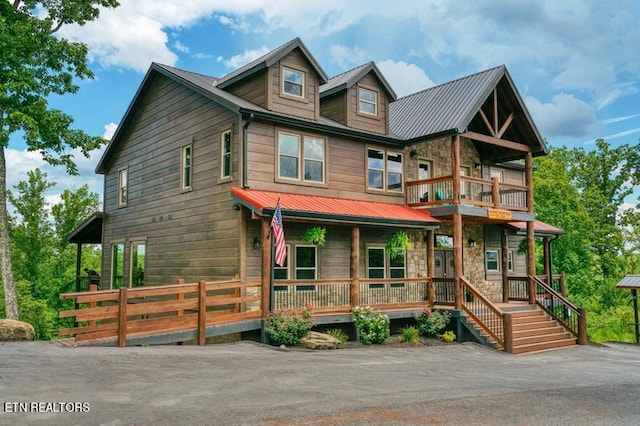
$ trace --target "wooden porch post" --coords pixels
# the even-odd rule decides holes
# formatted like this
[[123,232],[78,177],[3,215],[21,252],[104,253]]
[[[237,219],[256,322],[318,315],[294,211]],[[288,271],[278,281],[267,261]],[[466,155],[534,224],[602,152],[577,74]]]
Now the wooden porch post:
[[206,282],[202,280],[198,282],[198,317],[197,340],[197,345],[205,345],[206,341],[206,321],[207,317],[206,304]]
[[454,260],[454,285],[455,309],[459,310],[462,308],[463,300],[461,285],[461,278],[463,274],[462,255],[462,216],[457,213],[453,215]]
[[[535,286],[535,282],[533,278],[536,274],[535,265],[535,246],[534,223],[532,220],[527,223],[527,272],[530,277],[529,280],[529,304],[536,304]],[[533,199],[533,158],[531,152],[527,152],[525,160],[525,177],[527,189],[527,212],[533,214],[534,210]]]
[[360,235],[359,228],[357,225],[352,227],[351,237],[350,260],[350,276],[351,280],[350,289],[350,303],[352,308],[359,304],[359,275],[360,253],[359,246],[360,248]]
[[507,229],[503,229],[501,235],[502,262],[502,299],[503,303],[508,303],[510,297],[509,274],[508,258],[509,254],[508,233]]
[[453,187],[453,201],[455,205],[460,203],[461,176],[460,178],[460,137],[457,133],[452,139],[452,165]]
[[[78,242],[77,245],[76,271],[76,292],[80,292],[81,291],[81,287],[80,283],[81,279],[80,277],[81,271],[82,247],[82,243]],[[78,309],[78,307],[75,308]]]
[[433,279],[435,272],[435,245],[434,232],[432,229],[428,229],[426,234],[427,242],[427,276],[429,280],[428,283],[428,292],[427,297],[429,306],[433,306],[435,301],[435,289]]
[[270,311],[270,304],[271,258],[271,242],[269,238],[270,224],[269,218],[263,216],[262,220],[261,257],[262,261],[261,268],[261,302],[262,316],[265,321],[267,319]]

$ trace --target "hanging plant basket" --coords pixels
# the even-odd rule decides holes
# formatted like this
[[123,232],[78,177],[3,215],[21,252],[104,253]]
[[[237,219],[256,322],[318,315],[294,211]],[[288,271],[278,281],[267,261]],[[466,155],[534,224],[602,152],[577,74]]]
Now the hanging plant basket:
[[391,258],[394,259],[401,255],[404,252],[411,248],[412,245],[408,236],[405,231],[399,231],[393,234],[386,244],[386,248]]
[[316,245],[320,247],[324,247],[326,240],[326,228],[317,226],[307,229],[303,235],[303,240],[310,244]]

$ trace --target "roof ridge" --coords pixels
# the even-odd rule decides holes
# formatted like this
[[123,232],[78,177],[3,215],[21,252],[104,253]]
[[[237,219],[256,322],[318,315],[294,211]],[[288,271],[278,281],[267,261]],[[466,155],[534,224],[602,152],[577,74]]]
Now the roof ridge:
[[501,68],[505,68],[507,67],[503,64],[497,66],[480,71],[464,76],[451,80],[441,83],[419,91],[409,94],[397,99],[395,102],[418,95],[428,91],[430,91],[443,86],[455,83],[459,81],[471,78],[481,74],[484,74],[495,70]]
[[168,69],[172,69],[191,74],[213,79],[217,82],[220,78],[198,72],[193,71],[164,64],[158,63],[154,63],[157,65]]
[[[335,76],[330,77],[329,81],[334,80],[332,79],[338,78],[345,75],[349,73],[351,73],[361,68],[363,68],[370,64],[374,62],[375,61],[369,61],[365,63],[352,68],[335,75]],[[328,84],[330,82],[328,82],[324,84]]]

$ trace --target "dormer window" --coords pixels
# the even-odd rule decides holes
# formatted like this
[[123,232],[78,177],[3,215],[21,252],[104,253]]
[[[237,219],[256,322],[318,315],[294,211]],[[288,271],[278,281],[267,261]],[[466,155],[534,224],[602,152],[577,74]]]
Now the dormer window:
[[371,115],[377,115],[377,92],[359,86],[358,91],[358,95],[359,101],[358,112]]
[[301,98],[304,98],[304,92],[305,76],[304,72],[285,67],[283,67],[283,93],[289,95]]

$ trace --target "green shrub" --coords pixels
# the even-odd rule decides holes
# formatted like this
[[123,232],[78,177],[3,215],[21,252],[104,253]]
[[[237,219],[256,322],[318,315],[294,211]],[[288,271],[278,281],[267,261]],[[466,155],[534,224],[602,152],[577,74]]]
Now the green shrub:
[[373,343],[379,344],[383,344],[390,335],[390,322],[389,317],[380,313],[374,313],[371,307],[360,308],[357,305],[352,311],[354,315],[355,325],[359,333],[359,338],[362,343],[366,345],[369,345]]
[[271,342],[276,345],[283,345],[294,346],[300,344],[300,339],[306,335],[313,326],[310,306],[300,311],[291,310],[274,312],[269,314],[269,318],[268,325],[266,330]]
[[423,312],[415,316],[416,322],[421,335],[432,337],[439,337],[449,323],[450,321],[450,314],[446,311],[433,311],[428,306],[424,308]]
[[452,331],[446,331],[442,336],[442,340],[447,343],[451,343],[455,341],[456,340],[456,336],[454,332]]
[[413,326],[406,326],[400,330],[402,341],[410,343],[416,345],[421,343],[419,330]]
[[342,343],[347,342],[345,341],[349,340],[349,336],[341,329],[328,329],[330,330],[326,330],[326,334],[327,334],[335,338]]

